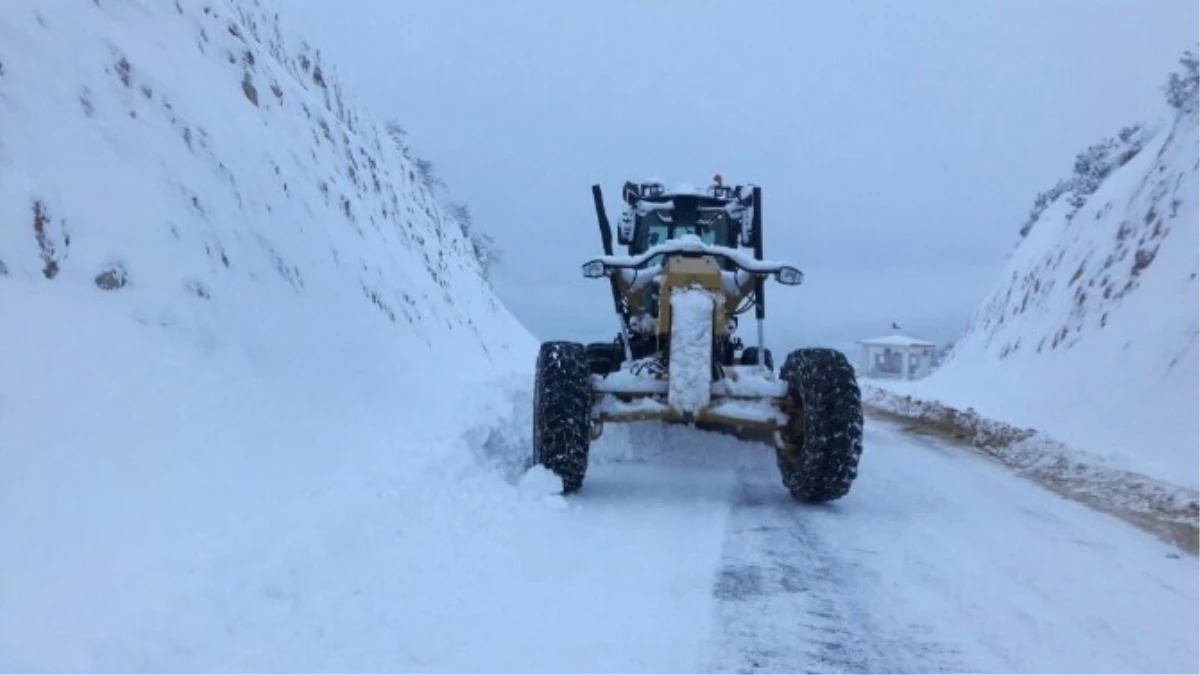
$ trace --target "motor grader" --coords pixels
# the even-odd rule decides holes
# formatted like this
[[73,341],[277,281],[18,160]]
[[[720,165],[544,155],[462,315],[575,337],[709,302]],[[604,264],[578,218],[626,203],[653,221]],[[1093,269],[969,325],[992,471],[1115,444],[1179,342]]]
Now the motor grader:
[[[752,185],[725,186],[718,175],[705,191],[685,185],[669,190],[659,181],[627,181],[622,188],[623,207],[617,230],[617,242],[626,248],[626,255],[614,255],[612,230],[600,185],[591,186],[604,255],[581,265],[584,278],[608,279],[619,330],[615,340],[588,344],[566,341],[543,342],[536,361],[533,421],[533,464],[546,467],[560,478],[564,495],[581,490],[587,470],[590,444],[601,437],[606,424],[655,420],[738,434],[757,434],[773,443],[783,484],[796,500],[821,503],[846,496],[856,476],[862,449],[863,419],[860,391],[854,370],[842,351],[812,346],[791,351],[776,372],[771,353],[764,345],[765,283],[770,278],[787,287],[802,284],[803,274],[794,266],[763,259],[762,188]],[[753,308],[756,317],[756,344],[747,347],[738,335],[739,320]]]

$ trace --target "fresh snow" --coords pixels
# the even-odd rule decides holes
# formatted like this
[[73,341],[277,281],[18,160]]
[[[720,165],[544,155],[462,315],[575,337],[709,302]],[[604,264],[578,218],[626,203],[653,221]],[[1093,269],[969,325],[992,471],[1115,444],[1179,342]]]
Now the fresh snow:
[[670,350],[667,403],[672,409],[685,414],[693,414],[707,406],[711,398],[713,328],[714,314],[724,312],[723,299],[703,288],[675,288],[670,292]]
[[771,274],[791,265],[784,262],[768,260],[759,260],[740,249],[706,243],[698,235],[686,234],[652,247],[637,255],[606,255],[595,259],[615,268],[629,268],[640,267],[656,256],[671,253],[697,253],[729,257],[738,266],[752,273]]
[[1129,163],[1113,172],[1070,220],[1065,196],[1050,205],[1011,257],[1000,283],[979,309],[946,363],[928,378],[914,382],[877,382],[888,390],[963,408],[1018,426],[1034,428],[1112,468],[1127,470],[1195,489],[1200,475],[1200,394],[1200,309],[1197,275],[1200,270],[1197,114],[1195,100],[1172,123],[1164,126]]
[[666,404],[654,398],[644,396],[634,397],[627,401],[610,394],[605,394],[595,406],[594,410],[600,414],[615,415],[644,413],[659,414],[664,413],[669,409]]
[[[288,35],[273,9],[255,0],[142,3],[11,0],[0,20],[0,223],[0,312],[0,518],[0,671],[311,672],[1083,671],[1194,672],[1197,661],[1197,562],[1123,522],[1057,496],[988,461],[869,420],[860,477],[846,499],[814,509],[793,503],[781,484],[770,448],[671,424],[610,425],[595,445],[583,491],[563,498],[551,473],[529,464],[535,341],[491,294],[464,235],[377,124],[343,93],[329,64]],[[739,370],[738,383],[766,389],[763,376]]]
[[[745,397],[778,397],[786,394],[788,387],[764,366],[752,365],[748,366],[726,366],[722,367],[724,378],[711,383],[709,387],[712,396]],[[638,393],[665,394],[668,390],[666,379],[658,379],[652,375],[653,367],[647,364],[650,358],[623,364],[622,369],[604,376],[593,375],[591,379],[594,391],[608,393]]]
[[712,388],[713,396],[756,397],[780,397],[787,394],[787,384],[776,377],[773,372],[764,366],[755,365],[745,366],[723,366],[724,378],[713,383]]
[[768,399],[753,400],[727,399],[714,402],[708,410],[713,414],[719,416],[751,422],[768,422],[783,423],[788,417]]
[[895,346],[904,347],[909,346],[936,347],[936,344],[898,334],[895,334],[876,338],[860,340],[860,344],[883,346]]
[[562,488],[561,479],[548,469],[540,465],[531,468],[519,479],[518,486],[523,494],[547,498],[557,504],[566,504],[565,500],[561,499],[560,495]]
[[[693,382],[693,386],[708,390],[708,397],[694,396],[695,391],[687,390],[682,393],[692,407],[686,409],[694,411],[707,405],[712,413],[751,422],[783,421],[783,414],[772,401],[787,394],[787,385],[764,367],[755,365],[724,367],[723,378],[708,385],[708,348],[697,350],[689,347],[708,344],[711,338],[701,335],[699,342],[691,343],[684,353],[698,358],[703,365],[701,370],[692,371],[698,378],[657,379],[637,367],[646,365],[644,361],[635,362],[605,376],[592,375],[593,390],[604,393],[594,408],[597,413],[613,415],[644,413],[664,413],[668,411],[668,405],[649,397],[636,397],[626,402],[611,394],[667,394],[670,401],[669,383]],[[704,312],[712,312],[702,303],[698,303]],[[703,328],[698,316],[694,328]],[[715,402],[711,398],[725,398]]]
[[[374,121],[344,98],[328,65],[277,31],[270,12],[251,2],[129,3],[13,0],[0,18],[0,221],[0,344],[0,519],[0,670],[244,669],[290,663],[293,669],[343,669],[365,661],[409,667],[445,647],[445,635],[397,631],[397,626],[432,617],[447,600],[441,579],[472,578],[472,532],[514,509],[506,491],[480,489],[491,481],[461,436],[487,414],[490,399],[465,397],[484,378],[526,376],[537,345],[488,290],[468,241]],[[382,606],[397,607],[390,627],[378,612]],[[366,587],[376,598],[347,609]]]

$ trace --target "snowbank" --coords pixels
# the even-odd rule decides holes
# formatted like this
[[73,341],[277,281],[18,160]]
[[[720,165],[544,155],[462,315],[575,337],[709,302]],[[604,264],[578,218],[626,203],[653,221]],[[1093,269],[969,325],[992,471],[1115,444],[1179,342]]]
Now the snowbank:
[[1200,492],[1163,480],[1156,480],[1141,474],[1115,468],[1087,453],[1068,446],[1034,429],[1022,428],[984,417],[972,409],[961,410],[939,403],[901,395],[864,383],[863,396],[866,410],[876,416],[905,420],[910,431],[944,438],[968,445],[997,459],[1010,468],[1060,494],[1122,518],[1195,554],[1198,546],[1197,520],[1200,515]]
[[[376,122],[346,99],[318,53],[285,37],[276,15],[253,0],[144,3],[13,0],[0,20],[0,251],[0,492],[0,670],[418,669],[455,649],[455,630],[471,595],[503,560],[505,524],[513,512],[545,510],[476,455],[463,431],[487,427],[518,402],[496,382],[527,382],[537,345],[491,293],[463,233]],[[527,426],[499,429],[510,453],[527,446]]]
[[1200,269],[1197,178],[1199,167],[1195,97],[1129,162],[1109,175],[1072,218],[1065,196],[1050,205],[1011,257],[1000,283],[976,313],[945,365],[924,381],[875,383],[895,393],[977,410],[980,415],[1022,427],[1034,428],[1114,469],[1126,470],[1194,489],[1200,476],[1198,383],[1200,328],[1197,274]]

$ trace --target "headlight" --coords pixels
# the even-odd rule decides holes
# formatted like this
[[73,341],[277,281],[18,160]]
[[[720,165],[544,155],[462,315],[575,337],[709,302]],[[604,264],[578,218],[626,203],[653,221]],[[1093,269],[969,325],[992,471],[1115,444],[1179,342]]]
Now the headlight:
[[602,260],[594,260],[586,263],[582,266],[583,275],[587,278],[597,278],[606,276],[607,269]]
[[798,285],[802,283],[803,279],[803,273],[799,270],[795,268],[785,266],[776,272],[776,278],[778,282],[784,285]]

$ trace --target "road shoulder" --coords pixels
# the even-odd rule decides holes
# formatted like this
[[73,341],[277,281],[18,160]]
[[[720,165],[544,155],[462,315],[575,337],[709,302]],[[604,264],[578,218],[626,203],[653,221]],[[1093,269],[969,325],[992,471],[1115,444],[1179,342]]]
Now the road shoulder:
[[1120,518],[1193,555],[1200,549],[1200,531],[1197,526],[1200,509],[1197,491],[1150,478],[1146,476],[1088,461],[1087,456],[1033,429],[1025,429],[981,416],[972,409],[961,410],[941,403],[898,394],[875,387],[863,386],[864,411],[871,417],[899,425],[907,432],[994,457],[1017,473],[1064,497]]

